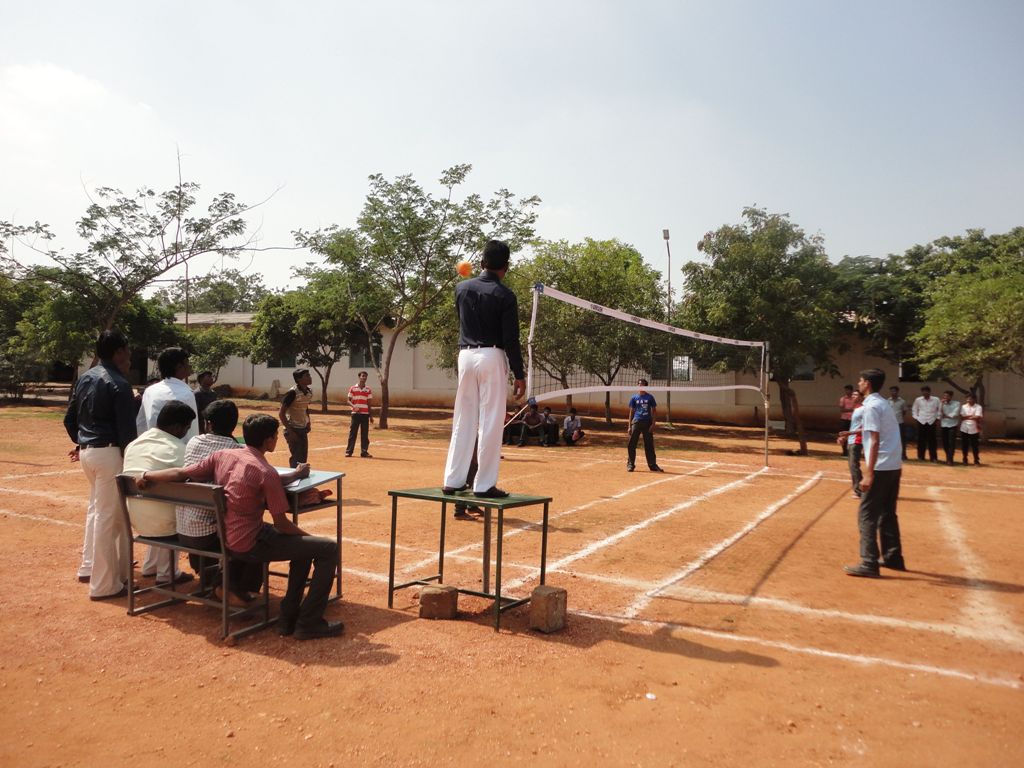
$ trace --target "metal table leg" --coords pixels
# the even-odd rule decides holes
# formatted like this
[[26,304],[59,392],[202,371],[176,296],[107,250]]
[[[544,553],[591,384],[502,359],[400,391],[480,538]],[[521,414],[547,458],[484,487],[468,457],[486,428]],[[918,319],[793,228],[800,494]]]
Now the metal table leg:
[[546,557],[549,513],[549,503],[545,501],[544,505],[542,531],[541,565],[540,572],[540,585],[544,585],[546,576]]
[[491,521],[492,509],[489,507],[484,507],[484,527],[483,550],[483,565],[482,588],[483,592],[489,592],[490,572],[491,527]]
[[439,543],[438,578],[438,583],[444,584],[444,554],[446,527],[447,501],[442,499]]
[[340,599],[342,595],[342,522],[343,516],[342,493],[342,477],[336,478],[336,506],[337,510],[336,527],[336,537],[338,548],[338,559],[336,579],[336,595]]
[[393,607],[393,603],[395,572],[396,538],[397,510],[398,496],[392,496],[392,507],[390,537],[389,579],[388,604],[389,609]]
[[494,604],[495,620],[495,631],[500,631],[501,605],[501,583],[503,543],[503,508],[498,508],[498,525],[496,545],[495,586],[495,600]]

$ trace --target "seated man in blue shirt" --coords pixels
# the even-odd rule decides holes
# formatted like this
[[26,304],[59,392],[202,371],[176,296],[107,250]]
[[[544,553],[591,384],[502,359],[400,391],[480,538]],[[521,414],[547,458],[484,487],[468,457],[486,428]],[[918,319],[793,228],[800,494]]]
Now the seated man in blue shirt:
[[[879,566],[901,571],[906,571],[896,510],[902,469],[900,430],[891,406],[879,393],[885,381],[885,373],[878,369],[868,369],[861,372],[857,387],[863,396],[862,437],[865,465],[860,485],[862,492],[858,517],[860,536],[860,553],[861,561],[858,565],[845,567],[846,573],[851,576],[877,578],[880,574]],[[881,540],[881,557],[880,561],[879,539]]]

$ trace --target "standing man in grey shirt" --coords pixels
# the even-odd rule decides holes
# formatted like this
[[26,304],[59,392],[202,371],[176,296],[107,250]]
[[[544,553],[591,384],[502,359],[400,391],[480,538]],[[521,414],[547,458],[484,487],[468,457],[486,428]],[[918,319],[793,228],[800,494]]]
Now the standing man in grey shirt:
[[[899,428],[891,407],[878,392],[884,384],[885,373],[879,369],[868,369],[861,372],[857,387],[863,396],[862,436],[865,464],[860,485],[862,492],[858,515],[860,538],[860,563],[854,566],[846,566],[844,570],[850,576],[878,578],[880,566],[901,571],[906,570],[896,509],[899,492],[902,467],[900,452]],[[881,563],[880,558],[879,539],[881,540]]]
[[67,433],[76,446],[72,453],[72,460],[78,460],[89,483],[90,489],[81,564],[78,573],[79,581],[90,584],[90,600],[100,600],[127,595],[126,582],[131,564],[127,537],[116,485],[116,477],[123,469],[123,450],[137,437],[134,394],[126,376],[130,368],[130,352],[126,338],[115,329],[101,332],[96,344],[96,354],[101,363],[83,374],[75,384],[64,420]]
[[461,282],[456,286],[455,301],[460,327],[457,389],[452,430],[442,491],[452,493],[463,489],[467,482],[475,442],[478,449],[478,469],[473,484],[474,495],[483,498],[504,498],[509,494],[497,487],[509,366],[514,376],[513,395],[518,400],[525,392],[525,376],[519,337],[518,305],[515,294],[501,282],[509,267],[510,247],[502,241],[490,240],[485,245],[481,261],[483,271],[480,276]]
[[889,404],[892,409],[900,430],[901,448],[901,459],[905,462],[907,458],[906,451],[906,443],[909,438],[909,425],[905,423],[907,407],[907,403],[899,394],[900,390],[898,386],[890,386],[889,391],[890,395],[888,399]]

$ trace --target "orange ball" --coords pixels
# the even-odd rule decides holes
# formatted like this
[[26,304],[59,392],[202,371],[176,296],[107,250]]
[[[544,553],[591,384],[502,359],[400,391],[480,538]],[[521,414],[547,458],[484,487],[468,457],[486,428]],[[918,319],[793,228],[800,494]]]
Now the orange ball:
[[459,275],[463,277],[468,277],[472,274],[473,268],[471,263],[467,261],[462,261],[458,263],[456,268]]

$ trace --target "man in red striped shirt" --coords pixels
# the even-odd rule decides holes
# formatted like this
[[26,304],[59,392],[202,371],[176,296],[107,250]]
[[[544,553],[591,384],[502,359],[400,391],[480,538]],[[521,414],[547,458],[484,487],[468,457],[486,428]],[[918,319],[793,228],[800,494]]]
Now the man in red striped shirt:
[[367,371],[359,371],[358,376],[358,383],[348,389],[347,399],[352,409],[351,414],[351,424],[345,456],[350,458],[353,453],[357,432],[360,432],[361,457],[366,458],[372,457],[368,451],[369,443],[368,432],[369,426],[373,421],[371,408],[372,390],[366,386],[367,378]]

